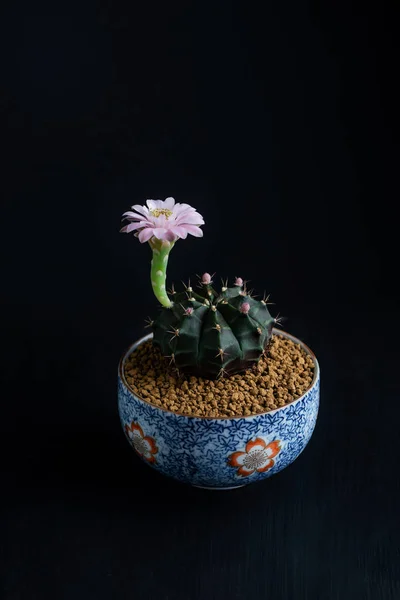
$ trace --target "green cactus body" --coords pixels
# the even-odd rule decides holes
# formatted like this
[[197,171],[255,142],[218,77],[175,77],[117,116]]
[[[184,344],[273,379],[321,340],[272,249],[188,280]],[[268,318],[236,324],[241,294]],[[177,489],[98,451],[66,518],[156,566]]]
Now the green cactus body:
[[164,356],[170,357],[180,371],[211,379],[225,375],[230,375],[248,369],[258,362],[270,340],[274,319],[270,314],[265,301],[259,301],[252,298],[242,286],[224,287],[218,295],[210,283],[202,285],[199,291],[195,293],[189,286],[185,292],[171,294],[172,306],[168,308],[162,308],[160,313],[153,323],[154,345],[158,346]]

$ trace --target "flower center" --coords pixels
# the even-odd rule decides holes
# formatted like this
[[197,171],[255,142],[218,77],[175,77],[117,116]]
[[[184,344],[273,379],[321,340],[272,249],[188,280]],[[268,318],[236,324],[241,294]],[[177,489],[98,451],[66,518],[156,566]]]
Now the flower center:
[[249,469],[256,469],[262,466],[268,457],[266,450],[254,450],[247,454],[243,461],[244,466]]
[[139,454],[146,454],[147,450],[147,446],[145,442],[142,437],[138,435],[134,435],[133,438],[133,444],[136,450]]
[[174,213],[170,210],[165,208],[156,208],[158,209],[153,209],[150,211],[153,217],[158,217],[161,215],[165,215],[167,219]]

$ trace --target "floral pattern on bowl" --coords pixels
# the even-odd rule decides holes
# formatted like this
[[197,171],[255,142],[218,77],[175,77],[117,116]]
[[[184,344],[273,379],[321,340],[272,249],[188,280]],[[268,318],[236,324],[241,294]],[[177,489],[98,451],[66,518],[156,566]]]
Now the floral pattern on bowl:
[[125,432],[135,451],[145,460],[150,463],[155,463],[156,461],[155,455],[158,451],[158,449],[153,438],[149,436],[145,436],[141,427],[139,424],[132,421],[131,425],[125,423]]
[[274,460],[281,448],[280,440],[275,440],[267,444],[262,438],[257,438],[253,441],[248,441],[244,451],[237,451],[231,454],[228,459],[228,464],[237,469],[237,475],[243,477],[248,477],[256,472],[260,473],[264,473],[274,466]]

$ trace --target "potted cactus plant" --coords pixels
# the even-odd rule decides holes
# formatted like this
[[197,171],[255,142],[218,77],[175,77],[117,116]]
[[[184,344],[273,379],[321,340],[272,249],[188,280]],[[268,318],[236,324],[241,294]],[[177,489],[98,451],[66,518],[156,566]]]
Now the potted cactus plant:
[[151,286],[160,305],[159,314],[146,325],[153,331],[133,344],[121,358],[118,380],[119,414],[127,438],[138,455],[147,463],[164,474],[195,486],[216,489],[233,489],[268,477],[290,464],[302,451],[311,437],[317,417],[319,402],[319,367],[316,357],[305,344],[288,333],[277,329],[279,319],[270,315],[268,298],[256,299],[241,277],[236,277],[230,287],[227,280],[217,289],[213,276],[205,272],[194,286],[189,282],[179,291],[172,286],[167,293],[166,276],[169,255],[176,242],[189,234],[202,238],[203,217],[188,204],[180,204],[170,197],[165,200],[147,200],[146,205],[136,205],[122,216],[129,222],[120,230],[125,233],[133,232],[142,244],[148,243],[152,251],[151,270]]

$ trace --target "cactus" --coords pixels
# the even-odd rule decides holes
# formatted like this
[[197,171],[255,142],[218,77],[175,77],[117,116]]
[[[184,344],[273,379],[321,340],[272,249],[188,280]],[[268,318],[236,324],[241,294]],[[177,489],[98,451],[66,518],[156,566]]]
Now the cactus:
[[164,200],[147,200],[145,206],[133,205],[132,210],[124,213],[122,217],[130,222],[120,230],[125,233],[133,232],[142,244],[148,242],[153,254],[151,265],[151,282],[155,296],[162,306],[160,315],[148,324],[154,331],[153,343],[160,348],[162,354],[170,358],[179,370],[208,378],[230,375],[248,369],[257,363],[270,341],[273,325],[280,323],[279,319],[272,318],[267,308],[268,299],[255,300],[240,277],[236,277],[232,287],[224,285],[218,294],[212,286],[212,275],[204,273],[200,282],[200,291],[194,292],[189,283],[184,292],[176,293],[173,287],[169,295],[166,290],[166,270],[170,252],[179,239],[186,239],[188,234],[198,238],[203,236],[201,228],[205,220],[194,208],[187,204],[175,203],[174,198],[169,197]]
[[275,319],[269,314],[266,299],[259,301],[253,298],[240,278],[236,278],[235,283],[232,287],[223,286],[219,293],[214,289],[211,276],[207,272],[201,278],[199,291],[195,293],[189,283],[184,292],[179,293],[172,289],[171,294],[172,307],[162,308],[160,314],[152,323],[154,336],[153,341],[164,356],[168,356],[180,371],[210,379],[232,375],[250,368],[260,359],[269,343]]

